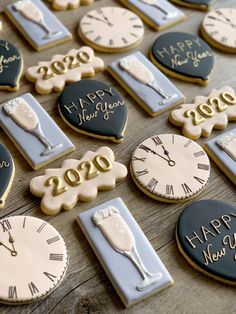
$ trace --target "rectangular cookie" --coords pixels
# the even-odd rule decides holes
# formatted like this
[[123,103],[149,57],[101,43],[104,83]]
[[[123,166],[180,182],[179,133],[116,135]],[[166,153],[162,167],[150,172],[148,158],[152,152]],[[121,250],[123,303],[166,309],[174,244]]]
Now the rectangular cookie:
[[126,206],[120,198],[116,198],[89,210],[78,215],[77,220],[81,228],[117,292],[126,307],[134,304],[144,299],[173,284],[173,280],[148,240],[131,214]]
[[172,84],[170,80],[149,61],[141,52],[138,51],[113,62],[108,67],[109,72],[139,104],[149,115],[154,116],[158,115],[172,107],[180,104],[185,101],[184,95]]
[[149,25],[155,29],[159,31],[174,25],[180,22],[186,18],[185,14],[180,10],[173,5],[169,1],[163,0],[120,0],[121,3],[137,14]]
[[6,6],[5,12],[10,19],[33,47],[38,51],[40,51],[56,45],[66,41],[72,38],[71,34],[57,18],[40,0],[20,0]]
[[42,167],[56,159],[70,152],[74,151],[75,148],[73,144],[62,131],[38,102],[30,93],[26,93],[7,102],[1,105],[0,110],[0,125],[8,135],[34,170],[36,170]]
[[236,128],[235,128],[220,135],[210,140],[204,144],[204,148],[209,156],[235,185],[236,185]]

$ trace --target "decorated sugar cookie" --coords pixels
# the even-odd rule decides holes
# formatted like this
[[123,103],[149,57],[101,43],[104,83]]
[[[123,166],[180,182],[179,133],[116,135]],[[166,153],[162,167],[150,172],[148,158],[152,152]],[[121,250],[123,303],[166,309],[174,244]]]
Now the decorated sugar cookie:
[[155,135],[145,140],[139,144],[133,154],[131,162],[131,171],[132,177],[136,185],[146,194],[150,197],[165,202],[180,202],[185,201],[198,195],[206,187],[210,174],[210,163],[207,155],[200,145],[182,136],[173,134],[162,134]]
[[5,204],[5,201],[10,190],[12,185],[15,173],[15,169],[14,162],[11,155],[7,149],[4,145],[0,144],[0,208],[3,208]]
[[47,0],[52,3],[52,6],[54,10],[63,10],[76,9],[80,4],[83,5],[87,5],[92,4],[94,0]]
[[194,140],[200,138],[201,136],[206,137],[210,136],[213,129],[224,129],[227,125],[229,121],[236,121],[236,97],[234,89],[228,86],[225,86],[218,90],[214,88],[208,96],[198,96],[194,98],[194,103],[181,105],[180,107],[172,111],[168,119],[174,124],[182,127],[182,131],[184,135]]
[[158,68],[165,73],[175,78],[186,81],[202,85],[206,85],[208,83],[209,75],[213,67],[214,62],[213,53],[207,43],[195,35],[181,32],[169,32],[171,33],[166,33],[158,37],[151,48],[151,59]]
[[72,35],[53,13],[52,13],[42,1],[38,0],[18,0],[13,3],[8,4],[5,9],[5,12],[9,18],[14,24],[22,34],[29,42],[35,50],[40,51],[64,42],[72,38]]
[[136,13],[149,25],[155,29],[159,31],[178,23],[185,19],[184,13],[171,4],[169,1],[163,0],[120,0],[121,3]]
[[94,55],[94,51],[89,47],[85,46],[78,49],[71,49],[67,54],[63,55],[54,55],[50,61],[41,61],[35,66],[28,68],[26,72],[26,78],[35,84],[36,91],[40,94],[48,94],[55,90],[55,92],[62,91],[64,88],[66,83],[73,83],[79,80],[84,77],[90,77],[96,74],[95,73],[104,69],[104,63],[102,59]]
[[201,26],[201,32],[203,36],[210,45],[225,52],[236,53],[236,9],[232,8],[220,8],[212,11],[207,14],[204,19]]
[[89,151],[79,160],[73,159],[69,159],[64,161],[61,168],[55,169],[47,169],[44,175],[33,178],[30,183],[30,190],[34,195],[42,198],[41,203],[41,208],[43,212],[49,215],[57,214],[61,209],[68,210],[72,209],[76,205],[79,200],[84,201],[90,201],[97,197],[98,190],[110,190],[114,188],[117,182],[125,178],[127,174],[127,169],[123,164],[116,162],[113,151],[107,147],[102,147],[95,152]]
[[78,215],[77,221],[97,256],[114,287],[118,293],[126,307],[128,307],[174,284],[172,277],[150,244],[148,240],[124,203],[120,198],[116,198],[93,208]]
[[2,21],[0,19],[0,33],[2,31],[3,27]]
[[184,7],[206,11],[209,9],[209,6],[212,0],[170,0],[174,3],[180,5]]
[[227,284],[236,285],[236,274],[235,270],[236,256],[235,248],[236,244],[236,207],[230,204],[216,200],[200,200],[189,205],[183,210],[179,218],[176,229],[176,235],[177,243],[181,253],[194,268],[215,279]]
[[21,54],[15,46],[8,42],[4,40],[0,40],[0,56],[1,60],[0,67],[0,90],[6,90],[12,92],[16,92],[19,88],[19,82],[23,68],[23,58]]
[[82,80],[66,87],[60,96],[59,101],[59,110],[63,120],[71,126],[74,130],[93,137],[112,141],[118,143],[122,142],[124,138],[124,131],[126,126],[127,116],[127,107],[123,98],[115,88],[99,81],[91,80]]
[[66,274],[68,263],[68,258],[66,246],[64,240],[55,228],[51,225],[43,220],[34,217],[26,216],[12,216],[1,220],[0,221],[1,255],[1,266],[2,272],[0,290],[0,302],[12,305],[16,305],[33,302],[37,302],[41,299],[46,297],[61,284]]
[[83,16],[79,23],[79,34],[84,42],[88,45],[92,47],[96,50],[107,52],[119,52],[128,50],[133,48],[140,43],[143,38],[144,34],[144,26],[142,20],[134,13],[129,10],[119,7],[101,7],[88,12]]
[[204,148],[210,157],[233,183],[236,185],[236,127],[235,129],[225,132],[214,138],[210,140],[204,144]]

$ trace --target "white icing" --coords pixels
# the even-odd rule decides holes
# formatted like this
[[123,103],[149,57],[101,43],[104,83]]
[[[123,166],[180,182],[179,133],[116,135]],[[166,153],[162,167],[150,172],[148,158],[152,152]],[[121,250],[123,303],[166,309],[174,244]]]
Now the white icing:
[[236,135],[232,133],[228,133],[230,134],[227,134],[223,136],[217,140],[217,144],[223,148],[224,148],[230,144],[230,142],[236,139]]
[[26,4],[31,4],[31,0],[23,0],[19,1],[15,3],[14,3],[13,7],[17,10],[22,10]]
[[140,0],[143,2],[149,5],[153,5],[157,4],[157,0]]
[[118,214],[119,214],[119,210],[116,208],[112,206],[108,206],[108,207],[102,210],[97,211],[93,216],[93,218],[92,218],[94,222],[97,226],[101,225],[102,220],[107,218],[111,216],[113,213]]

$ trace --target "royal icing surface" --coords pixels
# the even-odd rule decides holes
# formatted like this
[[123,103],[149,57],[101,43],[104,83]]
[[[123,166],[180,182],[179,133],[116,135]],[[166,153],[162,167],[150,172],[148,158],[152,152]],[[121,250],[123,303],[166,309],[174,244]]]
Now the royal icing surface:
[[182,131],[184,135],[193,139],[197,139],[202,136],[207,137],[212,133],[213,128],[218,129],[224,129],[227,125],[229,121],[236,121],[236,97],[235,92],[230,86],[225,86],[218,90],[214,88],[208,96],[198,96],[194,98],[194,103],[181,105],[180,108],[176,109],[172,111],[169,118],[171,122],[179,126],[182,126]]
[[19,30],[26,38],[33,47],[37,50],[42,50],[60,43],[72,38],[71,34],[50,10],[44,5],[42,1],[38,0],[19,0],[14,3],[7,5],[5,11],[8,16],[13,22]]
[[85,134],[104,139],[109,139],[116,142],[122,141],[124,136],[124,129],[126,125],[127,115],[127,107],[123,98],[114,87],[102,82],[93,80],[82,80],[66,87],[60,96],[59,101],[59,110],[63,119],[76,130]]
[[163,67],[169,71],[168,74],[173,73],[179,75],[197,80],[206,81],[208,80],[209,73],[211,72],[214,63],[213,58],[213,53],[210,47],[201,39],[195,35],[181,32],[172,32],[161,35],[157,38],[152,47],[151,54],[155,61]]
[[10,137],[26,159],[33,168],[33,169],[37,169],[69,152],[74,151],[74,146],[71,142],[32,95],[28,93],[26,93],[3,104],[0,110],[0,123],[4,130]]
[[104,69],[104,63],[102,59],[94,55],[94,51],[89,47],[85,46],[78,49],[71,49],[67,54],[63,55],[56,55],[49,61],[41,61],[35,66],[28,68],[26,72],[26,78],[30,81],[34,82],[35,84],[36,91],[41,94],[48,94],[53,91],[57,92],[63,90],[66,83],[73,83],[80,80],[84,77],[90,77],[96,74],[95,73]]
[[126,306],[130,306],[164,288],[173,284],[173,280],[158,256],[152,247],[128,209],[120,198],[116,198],[78,215],[77,220],[95,252],[102,264],[117,292]]
[[198,270],[202,271],[216,279],[229,283],[235,284],[236,280],[235,266],[236,260],[235,248],[236,246],[236,209],[233,205],[217,200],[203,200],[192,203],[184,209],[179,218],[176,231],[177,239],[179,247],[184,256],[192,263],[198,267]]
[[184,102],[184,97],[182,93],[169,81],[167,77],[163,74],[140,52],[136,52],[113,62],[109,65],[108,70],[122,85],[130,94],[135,96],[139,102],[139,103],[150,115],[154,116],[166,110],[172,106]]
[[0,40],[0,89],[4,89],[8,90],[13,91],[17,90],[19,87],[19,81],[20,77],[23,67],[23,58],[20,53],[15,46],[8,42],[4,40]]
[[97,197],[98,190],[110,190],[114,188],[117,182],[125,178],[127,174],[127,170],[125,166],[115,161],[113,151],[107,147],[102,147],[95,152],[89,151],[79,160],[73,159],[65,160],[63,163],[61,168],[55,169],[47,169],[44,175],[33,178],[30,183],[30,189],[33,194],[39,197],[42,197],[41,204],[41,209],[47,214],[51,215],[56,214],[62,209],[68,210],[74,207],[79,200],[88,201]]

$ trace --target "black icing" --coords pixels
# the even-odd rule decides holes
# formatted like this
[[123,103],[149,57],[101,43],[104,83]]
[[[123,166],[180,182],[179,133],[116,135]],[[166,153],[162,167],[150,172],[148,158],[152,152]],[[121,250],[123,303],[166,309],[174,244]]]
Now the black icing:
[[[127,116],[127,108],[124,100],[115,88],[106,84],[105,83],[93,80],[82,80],[66,87],[59,98],[59,110],[65,120],[74,127],[79,130],[90,133],[92,135],[103,137],[115,138],[115,140],[121,140],[123,137],[123,131],[126,124]],[[91,115],[91,120],[84,121],[85,114],[87,116]],[[116,107],[105,110],[105,107],[110,105]]]
[[22,69],[23,64],[23,60],[21,55],[14,45],[4,40],[0,40],[0,86],[7,86],[13,88],[17,87],[17,82]]
[[[156,61],[164,67],[171,71],[188,77],[195,78],[199,78],[203,80],[207,80],[208,76],[212,69],[214,64],[213,52],[206,42],[201,39],[197,36],[191,34],[180,32],[171,32],[162,35],[156,39],[152,47],[152,55]],[[175,64],[181,60],[181,65]]]
[[1,199],[9,185],[13,172],[14,167],[13,164],[13,160],[9,152],[4,145],[0,144],[0,206],[1,204]]
[[210,4],[211,0],[180,0],[183,2],[189,3],[193,4],[206,5]]
[[[221,201],[213,200],[202,200],[193,203],[185,208],[179,218],[177,225],[177,237],[181,247],[187,256],[202,269],[210,274],[216,276],[220,279],[224,279],[232,282],[236,282],[236,250],[234,247],[230,249],[228,243],[230,237],[232,244],[236,245],[236,235],[234,236],[236,233],[236,207]],[[225,254],[215,262],[210,262],[209,258],[204,256],[203,250],[208,253],[208,245],[211,253],[216,253],[218,251],[225,250]],[[189,241],[186,236],[190,239],[196,236],[192,233],[195,232],[200,238],[203,243],[196,239]],[[201,226],[208,229],[202,229],[207,233],[205,240],[201,228]],[[227,240],[224,240],[226,244],[222,243],[224,238]],[[196,248],[192,247],[191,242]]]

